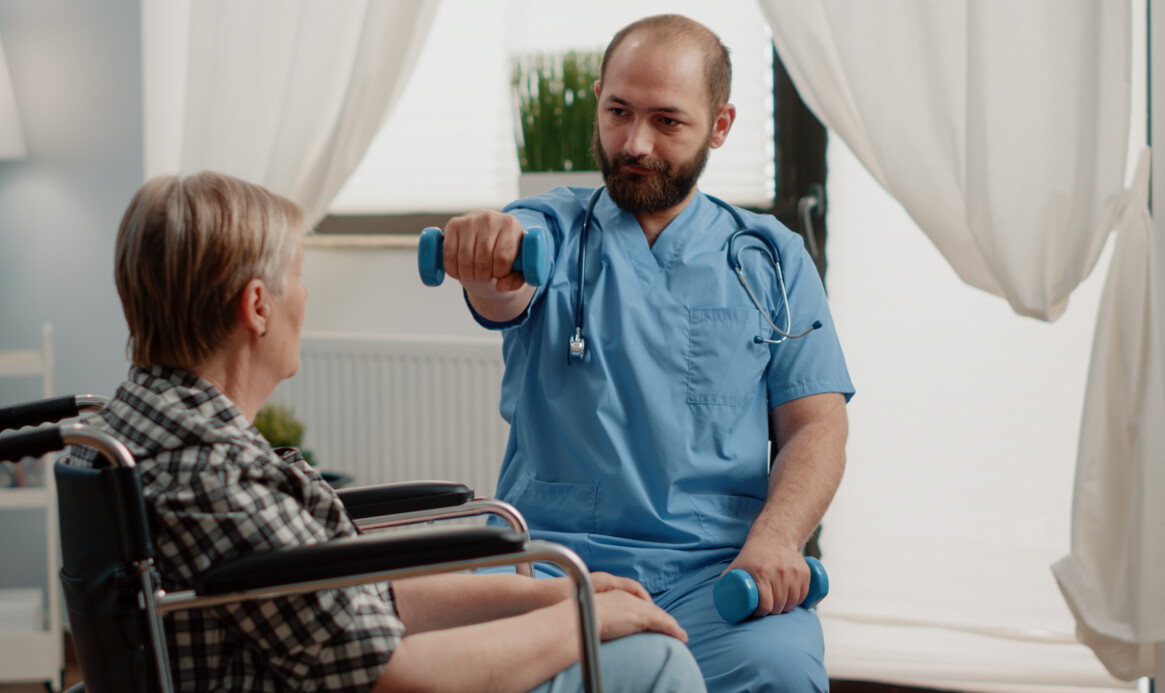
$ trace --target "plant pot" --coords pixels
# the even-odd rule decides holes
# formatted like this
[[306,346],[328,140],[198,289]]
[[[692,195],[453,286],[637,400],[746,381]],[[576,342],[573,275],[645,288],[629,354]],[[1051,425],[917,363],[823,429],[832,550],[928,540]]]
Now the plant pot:
[[519,197],[523,198],[549,191],[555,187],[564,186],[595,188],[603,183],[600,171],[556,171],[554,172],[524,172],[519,175]]

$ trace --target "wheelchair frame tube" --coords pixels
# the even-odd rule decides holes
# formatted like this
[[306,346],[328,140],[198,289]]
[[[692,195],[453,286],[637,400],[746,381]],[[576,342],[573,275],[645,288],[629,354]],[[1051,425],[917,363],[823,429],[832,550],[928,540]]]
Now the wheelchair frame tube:
[[174,693],[164,625],[162,618],[163,614],[158,608],[157,595],[163,593],[157,579],[157,574],[152,560],[135,563],[140,575],[150,629],[150,634],[154,644],[154,656],[161,693]]
[[[356,526],[361,529],[379,529],[438,520],[453,519],[488,514],[493,515],[503,520],[516,532],[528,540],[530,536],[528,526],[520,512],[512,505],[499,499],[485,498],[476,498],[461,505],[447,508],[439,508],[367,518],[355,521]],[[529,577],[534,577],[533,563],[519,563],[515,568],[519,574]]]
[[599,657],[599,634],[595,628],[595,611],[593,586],[586,566],[574,552],[564,547],[548,542],[535,540],[529,542],[524,550],[514,553],[361,574],[357,576],[302,582],[213,596],[197,596],[192,589],[169,593],[158,588],[153,597],[155,612],[159,617],[167,613],[194,608],[205,608],[252,599],[262,599],[392,580],[478,568],[511,565],[524,561],[528,562],[543,561],[556,564],[567,573],[575,584],[575,598],[579,614],[580,660],[584,690],[594,693],[602,693],[601,671]]
[[94,448],[114,465],[130,468],[135,467],[133,456],[125,445],[108,434],[94,427],[84,424],[75,423],[58,426],[61,437],[65,445],[81,445]]

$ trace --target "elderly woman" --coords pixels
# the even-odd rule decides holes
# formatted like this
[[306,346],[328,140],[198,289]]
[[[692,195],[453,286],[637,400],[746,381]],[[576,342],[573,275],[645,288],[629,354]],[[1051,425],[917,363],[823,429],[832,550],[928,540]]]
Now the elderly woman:
[[[247,552],[325,541],[357,533],[336,494],[293,450],[274,451],[250,422],[280,381],[295,374],[308,293],[301,280],[306,214],[297,204],[250,183],[220,174],[203,173],[188,177],[162,177],[147,182],[128,205],[116,239],[115,278],[128,326],[133,368],[109,405],[91,421],[125,442],[136,457],[153,522],[165,589],[189,589],[193,577],[218,561]],[[421,578],[220,607],[172,616],[167,635],[179,691],[239,691],[570,690],[580,687],[569,585],[562,580],[535,580],[514,575],[461,575]],[[700,673],[682,641],[686,634],[634,581],[596,573],[597,610],[603,646],[604,683],[609,690],[704,690]],[[96,453],[84,447],[70,451],[73,464],[91,464]]]

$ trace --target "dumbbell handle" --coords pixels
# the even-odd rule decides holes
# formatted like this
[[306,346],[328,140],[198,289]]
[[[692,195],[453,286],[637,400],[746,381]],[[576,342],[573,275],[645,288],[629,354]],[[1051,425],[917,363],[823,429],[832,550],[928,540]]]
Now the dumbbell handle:
[[[734,569],[722,576],[714,587],[713,596],[716,607],[722,617],[731,623],[736,623],[742,621],[755,612],[759,604],[759,594],[754,579],[746,570]],[[807,596],[800,606],[813,609],[828,593],[829,589],[828,577],[821,563],[813,557],[805,557],[810,570],[810,584]]]
[[[549,277],[550,267],[550,238],[541,227],[532,227],[525,232],[519,250],[512,267],[512,271],[522,273],[525,282],[533,287],[545,284]],[[443,259],[443,233],[439,228],[431,227],[422,231],[418,245],[418,266],[422,282],[428,286],[438,286],[443,282],[445,275]]]

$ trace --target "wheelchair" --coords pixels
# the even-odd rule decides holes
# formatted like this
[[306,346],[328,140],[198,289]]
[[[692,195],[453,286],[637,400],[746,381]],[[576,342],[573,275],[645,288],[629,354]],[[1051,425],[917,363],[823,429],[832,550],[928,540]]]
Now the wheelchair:
[[[0,461],[12,461],[80,445],[95,449],[108,464],[97,468],[79,468],[60,463],[55,464],[62,560],[61,577],[67,611],[84,682],[69,693],[174,691],[166,644],[164,615],[173,612],[433,574],[504,565],[530,565],[539,560],[558,565],[574,582],[581,640],[582,678],[586,691],[601,691],[598,631],[594,616],[594,593],[587,568],[575,553],[557,544],[530,539],[520,514],[500,501],[476,498],[465,485],[446,482],[409,482],[341,491],[341,498],[362,531],[485,513],[503,517],[510,527],[403,528],[393,532],[359,536],[312,545],[253,553],[216,565],[198,577],[192,589],[169,593],[161,589],[148,518],[134,459],[122,443],[105,432],[80,422],[0,435]],[[64,419],[102,406],[107,399],[83,394],[0,409],[0,430]]]

